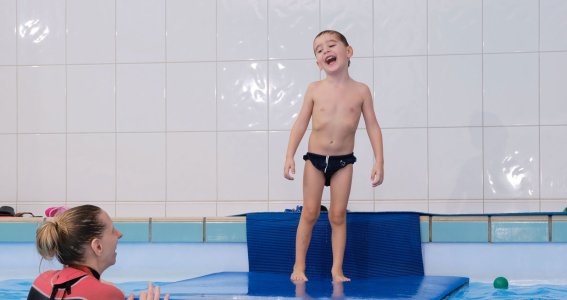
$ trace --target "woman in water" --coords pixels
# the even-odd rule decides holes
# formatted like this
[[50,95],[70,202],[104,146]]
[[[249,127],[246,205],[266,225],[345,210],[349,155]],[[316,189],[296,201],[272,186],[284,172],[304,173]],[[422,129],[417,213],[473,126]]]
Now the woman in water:
[[[28,295],[28,300],[84,299],[93,300],[125,300],[125,294],[115,286],[101,280],[101,274],[116,262],[116,251],[118,240],[122,237],[122,233],[114,227],[111,219],[107,213],[99,207],[91,205],[83,205],[69,209],[46,221],[38,229],[36,235],[36,247],[40,255],[45,259],[50,260],[54,257],[64,266],[62,270],[50,270],[39,275],[34,282]],[[140,300],[160,300],[160,287],[153,287],[150,282],[148,291],[140,294]],[[127,300],[133,300],[135,295],[131,294]],[[170,295],[166,295],[164,299],[168,300]]]

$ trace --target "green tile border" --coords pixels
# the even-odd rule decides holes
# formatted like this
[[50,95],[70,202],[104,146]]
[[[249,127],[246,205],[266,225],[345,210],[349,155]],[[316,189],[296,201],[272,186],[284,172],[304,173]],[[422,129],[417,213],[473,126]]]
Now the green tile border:
[[561,243],[567,243],[567,216],[553,216],[552,219],[552,225],[551,229],[552,233],[552,242]]
[[246,242],[246,223],[242,222],[206,222],[205,225],[206,226],[205,231],[206,232],[205,239],[206,242]]
[[458,222],[443,221],[441,222],[432,222],[432,242],[458,242],[481,243],[488,243],[488,223],[476,221]]
[[515,242],[548,242],[549,240],[548,224],[543,222],[515,222],[511,221],[509,222],[493,222],[491,228],[492,242],[496,243]]
[[203,222],[161,222],[153,221],[151,227],[152,231],[151,236],[151,242],[171,242],[192,243],[203,242]]
[[35,242],[35,237],[37,228],[39,223],[33,222],[2,222],[0,225],[0,242]]
[[[567,215],[555,215],[551,216],[544,215],[512,216],[490,216],[486,215],[470,216],[457,216],[421,215],[420,220],[420,236],[423,243],[431,242],[436,243],[456,242],[465,243],[486,243],[531,242],[542,243],[546,242],[567,243]],[[117,218],[113,220],[116,228],[123,233],[122,241],[131,242],[177,243],[228,242],[242,243],[246,241],[246,217],[215,217],[213,218]],[[36,229],[42,223],[45,218],[9,218],[0,218],[0,242],[34,242]]]
[[420,232],[421,240],[423,243],[430,242],[429,233],[429,220],[425,221],[421,220],[420,223]]
[[150,242],[150,225],[149,220],[144,222],[140,221],[114,221],[115,228],[119,230],[122,234],[121,241],[128,242]]

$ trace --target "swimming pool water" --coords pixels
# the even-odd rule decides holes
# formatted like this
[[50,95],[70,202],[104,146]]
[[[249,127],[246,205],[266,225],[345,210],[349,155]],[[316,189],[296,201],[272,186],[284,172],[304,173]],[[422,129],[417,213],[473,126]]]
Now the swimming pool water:
[[502,299],[518,299],[522,300],[533,299],[552,299],[554,300],[567,299],[567,286],[555,285],[512,285],[507,289],[495,289],[490,283],[479,283],[473,282],[459,290],[447,299],[452,300],[461,300]]
[[[450,300],[474,300],[497,299],[518,299],[522,300],[533,299],[547,299],[552,300],[567,299],[567,286],[559,285],[510,285],[509,289],[503,290],[493,288],[491,284],[473,282],[459,290],[448,298]],[[5,300],[25,300],[31,284],[32,280],[6,280],[0,282],[0,299]],[[295,298],[275,297],[271,298],[261,297],[255,297],[243,295],[197,295],[191,296],[187,295],[181,299],[279,299],[293,299]],[[131,292],[146,288],[147,282],[125,282],[116,285],[128,295]],[[165,285],[165,282],[156,282],[157,285]],[[342,299],[354,299],[347,296]],[[321,298],[325,300],[331,298]],[[173,297],[172,300],[177,298]]]

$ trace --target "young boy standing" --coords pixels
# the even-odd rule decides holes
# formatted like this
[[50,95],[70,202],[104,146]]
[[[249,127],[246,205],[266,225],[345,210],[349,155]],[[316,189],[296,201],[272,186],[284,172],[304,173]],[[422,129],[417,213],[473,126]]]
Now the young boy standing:
[[308,153],[303,156],[305,163],[303,183],[303,207],[299,224],[297,229],[295,261],[291,281],[307,281],[306,272],[306,255],[310,243],[313,227],[319,217],[321,201],[324,186],[330,186],[331,202],[328,215],[332,230],[332,241],[333,263],[331,273],[333,281],[342,282],[351,280],[343,274],[343,263],[346,240],[346,211],[352,182],[353,166],[356,159],[353,153],[356,132],[361,114],[364,118],[366,128],[373,150],[375,163],[372,169],[370,179],[374,188],[383,182],[383,156],[382,135],[374,110],[372,96],[368,86],[350,78],[348,70],[353,50],[343,35],[337,31],[327,30],[318,34],[314,40],[313,47],[318,67],[326,73],[326,78],[312,83],[308,86],[300,112],[291,130],[284,168],[284,178],[294,180],[295,168],[294,155],[311,119],[312,130],[308,143]]

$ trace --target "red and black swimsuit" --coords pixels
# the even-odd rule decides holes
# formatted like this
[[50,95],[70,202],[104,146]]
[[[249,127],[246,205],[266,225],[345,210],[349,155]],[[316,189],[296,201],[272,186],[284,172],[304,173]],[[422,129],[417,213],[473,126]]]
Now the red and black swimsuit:
[[63,299],[68,300],[124,300],[125,296],[121,290],[114,286],[100,281],[100,275],[94,270],[85,266],[68,266],[61,270],[53,270],[42,273],[34,282],[28,295],[28,300],[59,300]]

